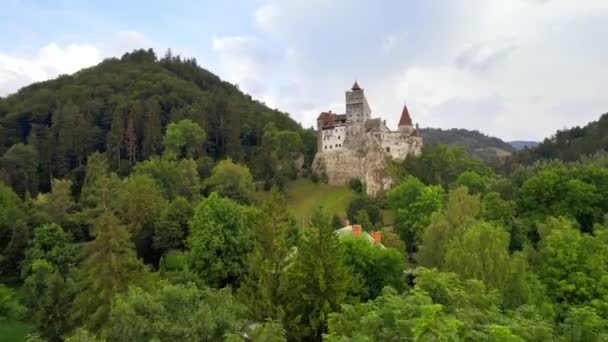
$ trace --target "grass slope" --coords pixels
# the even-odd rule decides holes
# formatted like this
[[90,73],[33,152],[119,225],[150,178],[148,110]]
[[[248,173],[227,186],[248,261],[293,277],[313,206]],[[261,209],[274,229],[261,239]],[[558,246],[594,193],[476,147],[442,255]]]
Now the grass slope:
[[301,178],[288,184],[286,190],[287,203],[288,207],[293,213],[300,223],[308,221],[317,207],[321,206],[331,214],[336,214],[342,217],[346,217],[346,210],[352,199],[356,197],[356,193],[346,186],[333,186],[319,182],[315,183],[306,178]]
[[27,323],[19,321],[9,320],[0,320],[0,340],[7,342],[20,342],[24,341],[29,333],[33,331],[32,326]]

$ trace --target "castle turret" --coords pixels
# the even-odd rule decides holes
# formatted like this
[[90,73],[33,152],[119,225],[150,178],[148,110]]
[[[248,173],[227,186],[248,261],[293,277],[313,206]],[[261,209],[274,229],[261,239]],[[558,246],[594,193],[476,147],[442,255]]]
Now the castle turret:
[[404,105],[400,119],[398,126],[398,130],[399,132],[411,134],[413,131],[413,127],[412,120],[406,105]]
[[357,125],[362,127],[365,123],[371,116],[371,110],[364,93],[364,90],[360,87],[356,81],[355,82],[350,91],[346,91],[346,105],[347,125]]

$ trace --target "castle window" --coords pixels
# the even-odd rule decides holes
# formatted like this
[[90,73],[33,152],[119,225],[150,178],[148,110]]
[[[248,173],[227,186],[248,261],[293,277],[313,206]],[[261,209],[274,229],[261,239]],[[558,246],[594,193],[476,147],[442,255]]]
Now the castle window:
[[342,136],[338,136],[338,139],[342,138],[340,137]]
[[386,147],[386,152],[390,152],[390,147]]

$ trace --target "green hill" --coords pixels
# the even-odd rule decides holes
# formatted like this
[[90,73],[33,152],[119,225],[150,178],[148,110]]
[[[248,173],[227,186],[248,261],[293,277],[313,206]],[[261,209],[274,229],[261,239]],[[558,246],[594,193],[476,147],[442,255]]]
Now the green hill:
[[597,121],[593,121],[583,127],[577,126],[569,129],[559,130],[552,136],[546,139],[535,147],[520,151],[513,158],[515,162],[527,163],[542,159],[559,159],[565,161],[573,161],[578,160],[581,156],[590,155],[604,151],[608,151],[608,113],[601,115]]
[[[195,59],[184,59],[169,52],[160,60],[152,50],[137,50],[118,58],[110,58],[93,67],[82,70],[72,75],[30,85],[5,98],[0,98],[0,155],[17,143],[29,143],[34,149],[36,159],[33,167],[37,170],[40,189],[48,191],[50,178],[64,177],[85,162],[88,155],[95,151],[106,152],[114,170],[141,160],[160,152],[163,130],[168,123],[182,119],[190,119],[200,124],[207,131],[208,140],[205,146],[208,156],[216,160],[227,157],[250,165],[254,165],[266,124],[272,123],[280,130],[298,131],[307,134],[288,114],[272,109],[241,92],[238,88],[199,66]],[[313,143],[307,154],[314,155],[314,138]]]
[[446,130],[435,128],[422,128],[420,133],[424,140],[425,145],[445,144],[451,146],[457,145],[465,147],[470,156],[478,158],[487,162],[494,163],[508,156],[515,151],[514,147],[498,138],[494,137],[488,136],[478,131],[474,131],[463,129],[450,129]]

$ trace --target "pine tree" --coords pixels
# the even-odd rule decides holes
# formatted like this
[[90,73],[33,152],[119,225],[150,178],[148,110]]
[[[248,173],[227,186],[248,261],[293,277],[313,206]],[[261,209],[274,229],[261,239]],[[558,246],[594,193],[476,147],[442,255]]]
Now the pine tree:
[[98,219],[94,228],[95,239],[85,247],[85,259],[82,267],[83,277],[80,284],[81,290],[78,294],[76,300],[77,317],[83,321],[87,328],[94,332],[98,332],[107,320],[115,296],[127,290],[128,285],[137,284],[144,281],[145,271],[144,265],[136,256],[133,243],[125,226],[121,225],[118,219],[110,212],[106,211]]
[[256,228],[256,241],[254,249],[249,256],[249,273],[246,277],[240,289],[240,295],[248,306],[251,318],[261,322],[269,319],[278,321],[282,320],[284,314],[283,305],[280,298],[280,291],[283,286],[285,268],[289,260],[290,249],[287,242],[287,232],[295,226],[295,221],[286,208],[285,199],[274,187],[269,197],[264,204],[262,210],[262,221]]
[[146,158],[156,154],[159,150],[161,146],[162,136],[161,126],[160,105],[156,99],[150,99],[145,102],[145,110],[143,126],[143,132],[142,149],[143,157]]
[[327,323],[328,315],[332,312],[339,311],[341,305],[349,302],[349,294],[357,291],[359,285],[353,276],[352,270],[345,264],[344,251],[332,226],[331,217],[319,209],[314,215],[306,237],[298,250],[296,259],[293,265],[288,266],[287,284],[283,299],[286,304],[285,308],[286,318],[285,324],[290,338],[295,340],[310,339],[318,340],[327,329]]
[[137,134],[133,117],[128,117],[124,140],[127,152],[127,156],[131,165],[137,160],[137,149],[138,151]]

